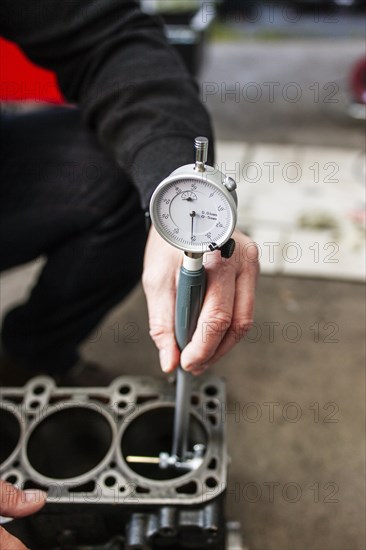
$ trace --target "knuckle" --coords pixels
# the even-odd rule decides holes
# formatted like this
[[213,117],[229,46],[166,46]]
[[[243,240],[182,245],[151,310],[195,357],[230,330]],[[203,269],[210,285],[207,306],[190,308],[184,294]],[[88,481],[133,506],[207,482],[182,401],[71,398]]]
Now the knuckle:
[[151,289],[154,285],[154,281],[156,281],[156,277],[150,272],[152,271],[144,271],[142,275],[142,285],[144,289],[144,290]]
[[232,330],[234,333],[237,339],[239,339],[243,338],[248,331],[252,328],[254,322],[253,319],[249,318],[239,318],[233,320],[230,330]]
[[13,512],[11,513],[15,512],[19,504],[20,494],[18,490],[13,486],[12,485],[8,485],[3,492],[2,497],[3,504],[4,503],[6,503],[7,508]]
[[245,255],[248,262],[253,263],[259,263],[259,250],[257,244],[253,241],[249,241],[246,245],[246,253]]
[[216,325],[216,327],[220,332],[228,329],[230,325],[232,320],[232,316],[230,312],[226,311],[221,308],[213,308],[207,313],[207,319],[206,324],[211,325],[214,329]]
[[160,267],[160,269],[144,269],[141,279],[142,285],[145,293],[150,293],[156,297],[157,296],[164,294],[164,296],[175,296],[175,282],[174,273],[168,270],[164,269]]
[[236,272],[236,268],[235,259],[234,255],[229,258],[220,258],[221,262],[220,267],[221,271],[225,274],[234,275],[235,277]]
[[17,509],[19,502],[18,494],[14,492],[12,492],[9,497],[8,500],[8,504],[10,508],[14,511]]
[[149,326],[150,324],[149,333],[151,338],[156,342],[160,341],[161,339],[165,337],[171,332],[166,325],[163,324],[156,321],[150,321]]
[[205,360],[209,356],[212,348],[212,344],[223,338],[229,328],[231,324],[231,315],[227,313],[221,312],[214,312],[210,315],[208,317],[209,320],[203,322],[202,327],[200,347]]

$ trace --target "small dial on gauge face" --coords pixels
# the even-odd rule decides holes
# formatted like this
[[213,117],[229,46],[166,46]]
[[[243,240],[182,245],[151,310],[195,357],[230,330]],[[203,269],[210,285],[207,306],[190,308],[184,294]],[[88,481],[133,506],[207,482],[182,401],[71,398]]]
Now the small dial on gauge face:
[[189,251],[203,252],[221,246],[231,235],[235,221],[230,203],[224,192],[208,181],[199,181],[189,178],[168,183],[160,189],[155,198],[153,205],[153,220],[162,236],[179,248]]
[[192,201],[197,200],[197,195],[192,191],[185,191],[181,193],[181,199],[184,200],[191,202]]

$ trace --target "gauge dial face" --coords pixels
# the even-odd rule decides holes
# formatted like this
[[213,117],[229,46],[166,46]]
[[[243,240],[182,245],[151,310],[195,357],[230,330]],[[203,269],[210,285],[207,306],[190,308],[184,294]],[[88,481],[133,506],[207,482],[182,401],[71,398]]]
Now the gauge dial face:
[[235,226],[235,215],[230,200],[218,186],[206,180],[196,180],[192,178],[187,178],[165,183],[156,190],[153,197],[151,211],[152,220],[157,230],[163,238],[176,247],[186,251],[197,252],[204,252],[215,249],[225,243],[230,237]]

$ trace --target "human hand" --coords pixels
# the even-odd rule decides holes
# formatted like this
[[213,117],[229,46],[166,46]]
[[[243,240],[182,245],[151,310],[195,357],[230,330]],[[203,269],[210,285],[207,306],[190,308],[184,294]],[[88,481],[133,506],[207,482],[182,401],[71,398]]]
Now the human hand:
[[196,329],[191,341],[180,354],[174,335],[174,318],[176,294],[180,268],[182,263],[182,251],[176,249],[162,239],[152,226],[145,250],[144,270],[142,280],[147,302],[149,314],[150,335],[158,348],[162,370],[168,373],[173,371],[180,363],[183,369],[196,375],[200,374],[224,355],[246,334],[253,322],[254,301],[256,283],[259,271],[258,252],[256,245],[245,235],[239,231],[234,232],[233,237],[236,242],[236,250],[230,259],[223,259],[219,251],[205,254],[204,259],[207,281],[205,298]]
[[[0,515],[6,517],[12,517],[17,518],[33,514],[42,508],[45,504],[47,495],[43,491],[32,489],[23,491],[18,489],[10,483],[0,480]],[[27,550],[23,543],[9,533],[2,527],[0,527],[0,549],[7,550]]]

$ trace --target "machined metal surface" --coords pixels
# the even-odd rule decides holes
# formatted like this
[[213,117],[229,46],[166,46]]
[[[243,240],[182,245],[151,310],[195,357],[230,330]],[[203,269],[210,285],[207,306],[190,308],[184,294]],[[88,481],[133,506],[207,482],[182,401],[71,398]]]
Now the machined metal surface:
[[195,165],[195,169],[200,172],[205,171],[205,165],[207,161],[208,153],[208,139],[205,137],[197,137],[194,142],[196,154]]
[[82,502],[95,500],[105,503],[139,503],[189,506],[211,501],[226,490],[226,453],[224,412],[225,402],[225,387],[223,381],[215,377],[196,378],[192,380],[191,402],[186,404],[190,409],[190,445],[205,444],[205,451],[201,465],[193,471],[164,469],[155,464],[149,465],[131,464],[126,461],[127,455],[159,456],[159,452],[170,452],[171,448],[174,410],[175,385],[162,379],[123,376],[118,378],[107,388],[57,388],[50,377],[35,377],[23,388],[2,388],[0,396],[0,423],[2,438],[0,457],[0,477],[24,487],[41,486],[48,491],[48,502]]
[[48,492],[47,504],[37,514],[7,522],[6,528],[34,550],[157,550],[165,548],[223,550],[228,547],[224,507],[226,483],[225,386],[223,381],[213,376],[193,379],[191,398],[187,404],[190,414],[189,447],[202,450],[203,455],[192,470],[160,467],[159,463],[128,463],[127,456],[157,456],[171,450],[174,414],[175,384],[163,379],[120,376],[107,388],[82,388],[56,387],[52,379],[47,377],[32,378],[24,388],[2,388],[0,394],[0,477],[22,488],[41,488]]

